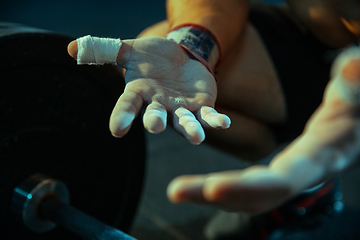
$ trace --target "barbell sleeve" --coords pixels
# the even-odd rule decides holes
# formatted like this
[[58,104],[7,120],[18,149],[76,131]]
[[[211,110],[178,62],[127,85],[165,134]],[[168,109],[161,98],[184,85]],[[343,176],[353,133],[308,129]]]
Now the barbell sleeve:
[[75,208],[55,198],[51,197],[43,200],[40,204],[40,216],[57,224],[86,239],[97,240],[134,240],[134,238],[117,229],[107,225],[90,216]]

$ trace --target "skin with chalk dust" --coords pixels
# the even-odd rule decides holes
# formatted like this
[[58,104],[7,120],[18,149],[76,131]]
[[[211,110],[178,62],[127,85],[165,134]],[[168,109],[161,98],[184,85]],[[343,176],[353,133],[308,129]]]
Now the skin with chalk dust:
[[[204,141],[205,136],[203,127],[223,128],[228,128],[230,122],[228,117],[222,114],[216,112],[209,114],[201,114],[201,119],[197,119],[198,113],[204,106],[213,108],[216,94],[216,82],[211,73],[200,62],[190,58],[185,51],[174,42],[165,38],[157,37],[147,37],[139,39],[127,40],[123,41],[117,57],[117,64],[123,67],[127,70],[125,76],[126,87],[115,106],[110,118],[109,128],[114,137],[122,137],[128,132],[131,126],[132,116],[138,115],[142,106],[148,104],[143,118],[144,126],[150,133],[159,133],[166,128],[166,121],[168,112],[173,115],[173,120],[178,122],[173,124],[174,128],[188,139],[193,144],[199,144]],[[78,45],[77,41],[74,41],[69,44],[68,49],[70,55],[76,58]],[[124,117],[125,112],[131,115],[131,117]],[[167,79],[172,79],[177,81],[167,82]],[[210,125],[206,122],[211,119]],[[182,114],[176,116],[175,112]],[[154,57],[158,61],[152,61]],[[161,69],[161,74],[158,70]],[[172,61],[168,60],[170,57]],[[202,111],[205,113],[209,111]]]
[[184,99],[180,98],[175,98],[174,100],[177,105],[185,105],[186,103],[186,101]]

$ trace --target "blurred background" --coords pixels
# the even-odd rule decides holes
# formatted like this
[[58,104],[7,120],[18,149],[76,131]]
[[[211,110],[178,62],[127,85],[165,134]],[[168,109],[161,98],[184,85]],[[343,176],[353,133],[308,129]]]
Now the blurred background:
[[[135,237],[139,239],[186,240],[199,240],[204,239],[202,232],[204,224],[218,211],[214,208],[185,204],[175,205],[170,203],[166,197],[166,186],[174,177],[185,174],[207,173],[230,169],[245,168],[247,164],[205,145],[193,146],[171,129],[167,130],[159,135],[153,135],[146,133],[147,143],[147,167],[145,184],[143,194],[131,233]],[[166,18],[165,5],[165,0],[135,0],[131,1],[115,0],[96,1],[92,0],[65,0],[59,1],[37,0],[0,0],[0,21],[18,23],[33,27],[49,30],[54,32],[71,36],[75,38],[89,34],[97,36],[112,37],[119,37],[123,39],[135,38],[140,31],[149,26]],[[343,186],[346,204],[353,212],[360,208],[359,177],[358,171],[353,170],[343,176]],[[284,1],[267,0],[263,1],[272,4],[280,4]],[[312,239],[310,235],[295,239]],[[349,221],[353,218],[346,217]]]
[[[34,0],[29,1],[13,0],[0,0],[0,20],[20,23],[77,37],[89,34],[100,36],[127,38],[134,38],[143,29],[153,24],[166,18],[165,4],[165,0],[150,0],[152,1],[140,0],[129,1],[117,0],[98,1],[90,0],[68,0],[56,1]],[[281,3],[281,0],[264,0],[264,2],[275,3]]]

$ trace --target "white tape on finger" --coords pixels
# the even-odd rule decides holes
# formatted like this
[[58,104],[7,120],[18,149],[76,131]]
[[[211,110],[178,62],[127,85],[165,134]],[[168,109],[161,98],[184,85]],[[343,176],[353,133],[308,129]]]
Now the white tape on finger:
[[82,64],[97,65],[102,65],[108,63],[115,64],[116,66],[117,60],[117,56],[119,51],[122,44],[121,39],[104,38],[94,37],[88,35],[77,39],[78,49],[77,60],[77,64],[82,65]]

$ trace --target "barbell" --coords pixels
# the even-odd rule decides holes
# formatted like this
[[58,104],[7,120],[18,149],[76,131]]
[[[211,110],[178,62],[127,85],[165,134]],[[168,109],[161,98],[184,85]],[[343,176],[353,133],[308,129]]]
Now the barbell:
[[[105,225],[125,232],[129,230],[140,198],[145,168],[145,139],[141,121],[136,119],[129,133],[121,139],[112,137],[108,129],[108,121],[113,107],[124,88],[124,82],[120,69],[109,65],[99,66],[80,66],[66,53],[67,45],[73,38],[49,31],[41,30],[10,23],[0,23],[0,206],[0,239],[80,239],[77,235],[58,227],[46,233],[39,233],[32,230],[16,216],[11,208],[14,194],[31,176],[45,176],[63,184],[69,192],[71,207]],[[42,210],[40,215],[46,215]]]

